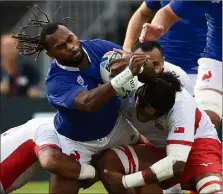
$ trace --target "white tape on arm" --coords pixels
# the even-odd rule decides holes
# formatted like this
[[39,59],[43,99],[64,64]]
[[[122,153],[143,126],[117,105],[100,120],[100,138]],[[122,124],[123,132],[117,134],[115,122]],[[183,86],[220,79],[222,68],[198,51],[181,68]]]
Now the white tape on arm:
[[116,91],[119,89],[121,89],[125,83],[126,83],[131,79],[134,77],[130,69],[129,68],[128,66],[126,69],[121,72],[121,73],[117,75],[111,80],[111,84]]
[[78,180],[91,179],[95,177],[96,172],[94,167],[90,165],[83,163],[82,162],[81,167],[80,174]]
[[191,149],[191,146],[176,144],[171,144],[167,146],[167,157],[166,157],[152,165],[150,168],[152,171],[156,176],[159,182],[161,182],[170,178],[174,176],[173,165],[178,161],[186,162]]
[[142,172],[142,171],[132,174],[128,175],[126,175],[122,177],[122,183],[123,185],[126,189],[131,188],[142,186],[146,184],[143,177]]

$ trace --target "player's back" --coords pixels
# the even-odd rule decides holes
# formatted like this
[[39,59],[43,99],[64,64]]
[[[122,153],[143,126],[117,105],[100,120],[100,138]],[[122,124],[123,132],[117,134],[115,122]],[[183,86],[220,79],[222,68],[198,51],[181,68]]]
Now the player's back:
[[[200,55],[203,51],[205,47],[206,43],[206,39],[207,27],[205,15],[203,9],[196,10],[196,14],[199,19],[195,20],[188,20],[184,19],[177,22],[172,26],[170,28],[166,34],[161,37],[158,41],[161,45],[165,56],[165,60],[175,65],[179,66],[188,73],[197,73],[197,61],[200,57]],[[171,1],[154,1],[150,0],[147,2],[158,4],[159,2],[161,8],[167,5]]]
[[205,11],[207,20],[208,31],[207,36],[207,44],[202,55],[204,57],[215,59],[219,61],[222,61],[222,1],[218,1],[212,0],[214,1],[208,1],[196,2],[201,5]]
[[[200,19],[199,15],[197,13],[201,8],[205,14],[206,18],[205,18],[207,25],[208,29],[206,41],[206,46],[204,50],[201,54],[202,57],[207,58],[215,59],[219,61],[222,61],[222,1],[214,0],[210,0],[206,1],[171,1],[170,6],[174,13],[181,18],[184,19],[192,21],[199,21]],[[186,34],[190,31],[188,30],[190,29],[186,30]]]

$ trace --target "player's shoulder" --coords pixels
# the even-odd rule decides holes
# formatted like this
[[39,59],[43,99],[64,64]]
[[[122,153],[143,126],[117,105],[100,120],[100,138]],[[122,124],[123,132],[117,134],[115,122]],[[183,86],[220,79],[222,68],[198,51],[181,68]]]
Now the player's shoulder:
[[65,78],[69,79],[70,77],[74,78],[75,76],[75,74],[71,73],[71,71],[64,69],[57,64],[56,60],[52,60],[54,61],[51,61],[50,66],[45,78],[45,82],[47,83],[54,80],[58,80],[64,77]]
[[86,49],[92,49],[90,48],[96,49],[94,48],[102,49],[106,48],[110,50],[111,50],[111,46],[113,48],[121,48],[119,49],[123,48],[119,45],[113,42],[107,40],[101,39],[93,39],[89,40],[81,40],[80,42],[82,46]]
[[190,93],[185,89],[183,88],[181,92],[177,92],[175,100],[175,103],[172,109],[169,111],[168,116],[168,117],[172,117],[174,114],[175,116],[178,115],[178,118],[181,113],[184,114],[187,112],[190,112],[196,109],[196,103],[194,99]]

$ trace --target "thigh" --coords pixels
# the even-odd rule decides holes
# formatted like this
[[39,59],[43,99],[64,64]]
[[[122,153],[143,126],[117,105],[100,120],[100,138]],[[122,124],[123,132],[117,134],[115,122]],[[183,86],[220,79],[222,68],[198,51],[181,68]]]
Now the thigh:
[[10,130],[5,133],[1,136],[1,150],[0,155],[1,153],[0,161],[1,159],[0,168],[0,172],[1,182],[3,190],[8,191],[12,191],[21,187],[27,183],[31,178],[32,176],[36,175],[40,167],[37,156],[34,151],[35,143],[24,133],[25,131],[21,129]]

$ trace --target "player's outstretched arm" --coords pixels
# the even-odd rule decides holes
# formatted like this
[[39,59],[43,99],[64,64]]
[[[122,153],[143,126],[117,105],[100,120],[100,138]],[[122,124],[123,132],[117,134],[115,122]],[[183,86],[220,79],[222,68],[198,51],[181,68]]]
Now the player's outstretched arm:
[[53,147],[48,146],[43,148],[38,152],[38,155],[39,161],[43,169],[47,170],[58,175],[67,179],[83,180],[88,179],[92,179],[95,177],[96,173],[95,169],[93,166],[86,164],[81,164],[68,156],[60,151],[60,150]]
[[145,2],[144,1],[141,5],[133,15],[130,20],[128,25],[125,40],[123,45],[123,49],[130,52],[135,43],[139,37],[141,31],[144,23],[148,22],[148,20],[151,20],[154,15],[154,12],[149,8],[147,6]]
[[125,83],[126,83],[136,75],[137,75],[141,72],[141,68],[145,62],[149,59],[149,57],[143,54],[133,54],[130,60],[130,65],[123,71],[112,79],[110,83],[107,83],[100,86],[94,89],[87,91],[83,91],[78,94],[74,99],[73,102],[73,106],[79,110],[84,111],[90,112],[94,112],[96,111],[105,104],[114,96],[116,95],[116,91],[117,91],[122,88]]
[[151,41],[156,40],[161,37],[164,33],[166,33],[171,26],[179,20],[181,19],[174,13],[169,4],[159,10],[154,17],[151,23],[152,24],[146,23],[143,25],[143,29],[140,36],[140,41]]

